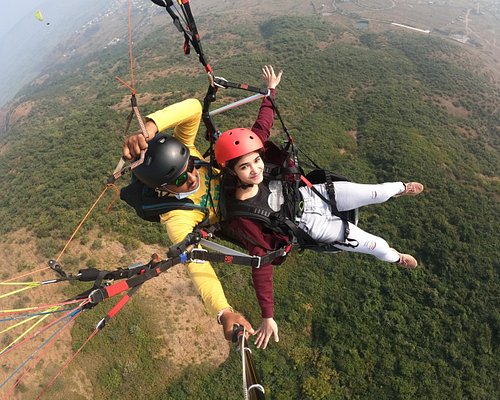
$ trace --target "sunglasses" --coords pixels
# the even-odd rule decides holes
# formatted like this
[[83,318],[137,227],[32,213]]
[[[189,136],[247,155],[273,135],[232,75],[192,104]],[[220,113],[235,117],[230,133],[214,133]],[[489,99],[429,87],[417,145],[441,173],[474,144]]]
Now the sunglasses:
[[194,169],[194,161],[193,159],[189,159],[186,170],[180,175],[176,178],[174,182],[175,186],[180,187],[185,184],[188,178],[188,173],[192,173]]

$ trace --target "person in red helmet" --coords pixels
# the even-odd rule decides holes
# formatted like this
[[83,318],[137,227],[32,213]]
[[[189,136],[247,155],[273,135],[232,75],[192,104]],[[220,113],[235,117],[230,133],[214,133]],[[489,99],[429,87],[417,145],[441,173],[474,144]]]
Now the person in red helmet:
[[[325,183],[298,188],[300,198],[298,212],[290,213],[291,207],[286,207],[286,193],[284,181],[265,176],[271,165],[282,165],[286,158],[282,151],[269,141],[274,115],[272,104],[264,101],[259,112],[259,120],[250,128],[233,128],[221,134],[215,145],[215,156],[224,173],[222,198],[227,230],[253,255],[262,256],[289,243],[298,232],[320,244],[334,244],[336,249],[373,255],[381,260],[398,264],[406,268],[416,268],[417,262],[413,256],[401,253],[390,247],[385,240],[369,233],[333,213],[330,194]],[[362,184],[345,181],[333,182],[335,207],[338,212],[353,210],[365,205],[381,203],[392,197],[417,195],[423,191],[423,185],[416,182],[391,182],[380,184]],[[274,317],[273,279],[272,264],[282,263],[285,257],[279,257],[271,263],[252,270],[253,283],[261,310],[262,322],[256,333],[256,345],[265,349],[271,337],[279,342],[278,327]],[[280,82],[281,74],[275,77],[273,69],[264,70],[264,78],[275,86]],[[246,210],[246,214],[233,212]],[[255,215],[248,215],[253,208]]]

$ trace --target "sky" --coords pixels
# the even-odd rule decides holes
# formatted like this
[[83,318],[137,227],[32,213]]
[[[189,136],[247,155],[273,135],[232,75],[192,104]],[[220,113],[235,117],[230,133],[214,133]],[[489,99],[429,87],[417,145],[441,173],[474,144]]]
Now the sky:
[[44,2],[45,3],[58,0],[21,0],[23,1],[15,0],[0,0],[0,39],[18,22],[27,15],[34,12],[38,9],[43,9]]
[[[0,0],[0,59],[9,60],[9,62],[0,63],[0,107],[20,90],[26,84],[27,84],[52,62],[48,57],[55,48],[80,26],[99,13],[100,11],[111,0]],[[37,10],[41,11],[45,19],[42,23],[34,17]]]

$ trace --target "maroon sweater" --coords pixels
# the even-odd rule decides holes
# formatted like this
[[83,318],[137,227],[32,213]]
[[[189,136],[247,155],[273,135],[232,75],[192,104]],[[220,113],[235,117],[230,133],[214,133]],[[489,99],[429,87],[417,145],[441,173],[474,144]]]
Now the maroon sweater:
[[[241,217],[234,217],[229,222],[229,228],[234,231],[239,233],[238,239],[251,255],[263,256],[270,251],[277,249],[290,242],[288,237],[271,231],[265,230],[261,222],[247,218]],[[271,318],[274,314],[273,277],[273,268],[272,264],[265,264],[259,268],[252,268],[252,278],[256,294],[261,310],[261,314],[263,318]],[[260,106],[258,117],[251,130],[259,136],[263,143],[267,142],[269,138],[274,119],[274,111],[271,101],[266,97]],[[270,147],[265,149],[264,160],[275,158],[273,154],[268,154],[273,152],[274,148]],[[284,260],[284,256],[272,262],[275,264],[281,264]],[[275,91],[271,89],[271,94],[274,99]]]

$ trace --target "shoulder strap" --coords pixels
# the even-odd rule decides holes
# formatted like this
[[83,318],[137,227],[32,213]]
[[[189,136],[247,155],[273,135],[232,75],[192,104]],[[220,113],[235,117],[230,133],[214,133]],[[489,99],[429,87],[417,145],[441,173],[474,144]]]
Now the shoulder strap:
[[266,226],[272,227],[272,220],[271,216],[276,212],[272,212],[265,208],[253,205],[247,204],[243,202],[239,202],[232,205],[226,209],[226,213],[227,213],[224,217],[228,220],[235,217],[241,217],[258,220],[266,224]]
[[281,212],[270,212],[269,210],[256,206],[249,205],[244,203],[239,203],[236,208],[230,212],[229,217],[243,217],[260,221],[264,223],[269,228],[273,230],[278,230],[283,233],[287,233],[294,238],[291,242],[298,242],[298,245],[302,248],[314,248],[318,246],[318,243],[309,235],[301,229]]
[[198,210],[205,213],[205,217],[200,225],[204,224],[208,219],[208,208],[194,204],[190,199],[184,199],[180,200],[172,196],[160,197],[154,190],[147,187],[144,184],[134,177],[129,185],[120,190],[120,198],[133,208],[139,217],[151,222],[160,222],[160,215],[175,210]]

